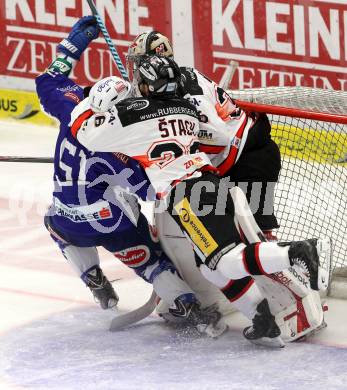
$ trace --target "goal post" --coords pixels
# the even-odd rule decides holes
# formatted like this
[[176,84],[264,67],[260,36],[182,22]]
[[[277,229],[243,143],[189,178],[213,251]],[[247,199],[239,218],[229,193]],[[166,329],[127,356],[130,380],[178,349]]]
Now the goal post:
[[347,258],[347,92],[300,87],[271,87],[236,91],[228,91],[239,107],[246,111],[267,113],[271,124],[272,139],[280,146],[282,167],[275,191],[275,212],[280,224],[277,235],[280,240],[297,240],[312,237],[327,236],[332,239],[333,247],[331,266],[330,295],[347,298]]

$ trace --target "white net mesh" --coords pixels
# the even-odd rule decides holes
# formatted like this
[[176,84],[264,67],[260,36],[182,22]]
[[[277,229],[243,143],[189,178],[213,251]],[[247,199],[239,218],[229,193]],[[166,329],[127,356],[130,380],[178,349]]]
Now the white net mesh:
[[[272,127],[272,137],[280,147],[282,158],[282,167],[279,181],[275,193],[275,212],[281,226],[277,234],[281,240],[294,240],[320,236],[329,236],[333,242],[332,268],[336,269],[347,265],[347,126],[332,122],[305,119],[301,119],[299,112],[290,116],[281,116],[268,114]],[[230,91],[232,98],[276,106],[280,106],[303,110],[333,114],[346,115],[347,111],[347,93],[343,92],[299,87],[291,88],[281,87],[279,88],[263,88],[254,90]]]
[[251,102],[291,108],[307,110],[320,113],[325,113],[347,115],[347,92],[303,87],[269,87],[267,88],[262,88],[234,91],[229,91],[234,98]]

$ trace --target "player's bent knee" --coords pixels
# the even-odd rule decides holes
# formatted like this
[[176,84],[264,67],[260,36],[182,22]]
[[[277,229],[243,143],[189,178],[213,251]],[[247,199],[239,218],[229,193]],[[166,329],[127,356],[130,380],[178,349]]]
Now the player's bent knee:
[[204,277],[206,279],[210,282],[216,286],[221,289],[222,288],[228,284],[229,280],[229,278],[227,278],[216,269],[212,270],[209,268],[204,264],[202,264],[199,268],[201,273]]

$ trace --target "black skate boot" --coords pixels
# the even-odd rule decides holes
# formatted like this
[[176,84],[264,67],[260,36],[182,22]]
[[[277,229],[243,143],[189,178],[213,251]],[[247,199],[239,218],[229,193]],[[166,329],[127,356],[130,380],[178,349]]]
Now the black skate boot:
[[255,344],[272,347],[284,347],[285,345],[283,341],[280,336],[281,332],[278,326],[275,321],[275,318],[270,311],[267,299],[265,299],[259,303],[257,307],[257,312],[254,317],[252,321],[253,325],[245,328],[243,332],[244,337],[248,340]]
[[103,273],[100,267],[94,267],[83,276],[84,281],[91,291],[95,299],[100,305],[102,309],[107,309],[112,308],[116,306],[119,300],[118,296],[114,290],[111,284]]
[[309,239],[302,241],[295,241],[288,243],[280,243],[277,245],[284,246],[290,245],[289,246],[288,254],[291,265],[295,264],[299,266],[309,273],[310,285],[313,290],[318,290],[319,256],[317,249],[317,239]]
[[177,328],[196,329],[201,334],[205,334],[211,337],[217,337],[223,333],[227,328],[224,322],[220,321],[222,316],[215,305],[210,306],[206,308],[201,308],[200,304],[194,294],[189,293],[183,294],[174,300],[175,307],[170,307],[167,313],[162,313],[161,316],[172,325]]

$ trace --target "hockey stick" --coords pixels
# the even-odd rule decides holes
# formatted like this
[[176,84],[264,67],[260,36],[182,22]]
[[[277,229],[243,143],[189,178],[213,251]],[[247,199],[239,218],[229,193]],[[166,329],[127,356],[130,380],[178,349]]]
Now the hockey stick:
[[233,78],[235,72],[239,64],[235,61],[233,60],[232,59],[227,67],[225,72],[220,82],[219,86],[225,90],[227,90]]
[[33,157],[13,156],[0,156],[0,162],[11,162],[40,163],[53,163],[54,161],[54,159],[50,157]]
[[153,290],[151,295],[148,301],[143,305],[137,309],[129,312],[122,315],[116,316],[111,322],[109,330],[112,332],[116,331],[133,324],[149,316],[154,310],[156,306],[157,296],[154,290]]
[[116,65],[121,75],[124,80],[129,81],[129,78],[126,70],[115,47],[106,27],[97,10],[93,0],[87,0],[89,6],[92,12],[92,13],[95,17],[98,25],[100,29],[109,48]]

